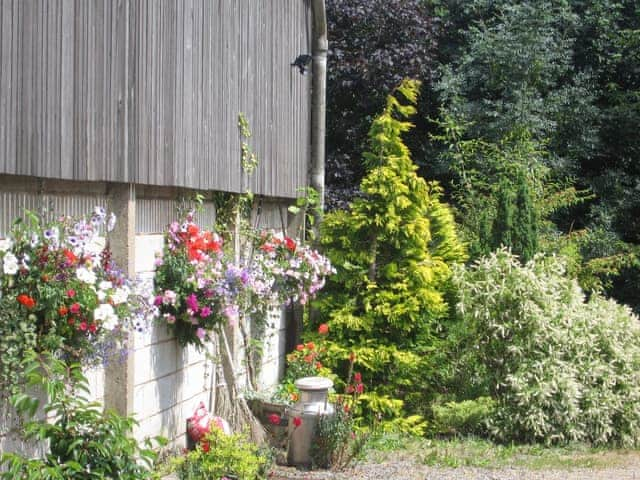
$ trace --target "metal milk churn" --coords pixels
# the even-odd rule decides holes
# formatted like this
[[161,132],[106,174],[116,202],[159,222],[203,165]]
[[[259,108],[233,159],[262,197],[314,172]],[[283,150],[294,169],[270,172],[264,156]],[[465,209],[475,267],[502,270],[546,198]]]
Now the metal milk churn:
[[334,415],[334,407],[328,403],[328,391],[333,385],[332,380],[322,377],[305,377],[296,381],[295,386],[300,390],[300,396],[297,403],[288,410],[288,436],[289,440],[287,458],[289,465],[310,468],[311,464],[310,450],[312,445],[315,427],[321,415]]

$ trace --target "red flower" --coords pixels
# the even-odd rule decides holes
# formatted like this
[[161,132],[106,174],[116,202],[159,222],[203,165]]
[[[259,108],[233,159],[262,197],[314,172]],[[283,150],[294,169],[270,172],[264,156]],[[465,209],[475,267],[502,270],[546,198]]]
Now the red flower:
[[70,312],[73,314],[79,314],[81,310],[81,306],[80,304],[76,302],[77,303],[73,303],[70,308]]
[[349,405],[345,404],[343,407],[344,412],[347,413],[351,410],[350,409]]
[[354,375],[354,382],[357,383],[361,383],[362,381],[362,377],[360,372],[356,372]]
[[292,239],[289,237],[285,237],[284,241],[285,243],[285,247],[292,252],[294,252],[296,249],[296,242]]
[[350,384],[346,386],[346,393],[350,394],[354,392],[354,386]]
[[356,393],[358,394],[362,394],[364,390],[364,385],[361,383],[360,383],[356,385]]
[[306,363],[312,363],[314,359],[314,355],[312,354],[308,354],[310,355],[307,355],[303,358]]
[[67,260],[70,264],[74,264],[77,260],[77,258],[75,254],[71,251],[67,249],[66,248],[63,252],[63,253]]
[[67,307],[63,305],[64,306],[59,307],[58,312],[60,316],[66,316],[68,313],[68,309]]
[[324,335],[328,333],[329,332],[329,328],[328,324],[324,323],[318,327],[318,332],[320,335]]
[[70,289],[66,292],[68,297],[71,298],[75,297],[76,293],[74,289]]
[[70,325],[74,325],[75,322],[74,318],[69,318],[68,320],[68,324]]
[[303,344],[299,344],[296,346],[296,350],[299,351],[303,351],[305,347],[304,346]]
[[293,419],[293,423],[296,428],[301,426],[302,424],[303,423],[301,418],[299,417],[294,417]]
[[313,342],[309,342],[306,344],[306,348],[308,348],[310,350],[314,350],[315,348],[315,344]]
[[84,331],[86,331],[88,327],[87,323],[86,321],[82,321],[79,326],[79,330]]
[[97,330],[97,325],[95,323],[91,323],[88,328],[91,333],[95,333]]
[[202,445],[202,451],[206,453],[208,453],[210,450],[210,444],[207,442],[202,442],[201,447]]
[[322,363],[320,362],[316,362],[315,366],[316,368],[316,369],[320,370],[322,367]]
[[28,309],[29,309],[33,308],[36,304],[36,302],[33,298],[28,295],[24,294],[21,294],[16,297],[17,301]]
[[268,417],[269,422],[274,425],[279,425],[281,420],[281,417],[278,415],[274,413],[275,414],[270,414]]
[[275,247],[273,245],[266,243],[261,246],[260,245],[260,250],[265,251],[263,252],[269,253],[273,252],[275,249]]
[[194,236],[198,234],[199,233],[199,229],[197,225],[193,224],[189,224],[187,228],[187,231],[189,235]]

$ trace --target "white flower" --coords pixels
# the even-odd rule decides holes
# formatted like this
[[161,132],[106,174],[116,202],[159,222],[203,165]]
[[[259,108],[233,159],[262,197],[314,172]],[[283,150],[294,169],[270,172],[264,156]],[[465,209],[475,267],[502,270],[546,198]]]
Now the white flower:
[[106,294],[103,290],[99,290],[98,292],[97,290],[97,297],[99,301],[104,301],[106,298]]
[[90,285],[95,284],[96,280],[96,273],[84,267],[79,267],[76,272],[76,275],[79,280]]
[[10,251],[4,256],[3,265],[3,270],[5,274],[9,275],[13,275],[17,273],[18,269],[18,259]]
[[112,282],[108,281],[101,281],[99,284],[98,288],[101,290],[108,290],[113,288],[113,286]]
[[13,243],[11,239],[7,238],[5,239],[1,239],[0,242],[0,252],[5,252],[11,249],[13,245]]
[[102,304],[94,310],[94,319],[97,321],[101,321],[103,328],[108,330],[112,330],[117,327],[118,323],[118,318],[115,312],[113,307],[109,304]]
[[130,293],[129,287],[123,286],[123,287],[117,288],[113,294],[111,298],[114,304],[118,305],[127,301]]

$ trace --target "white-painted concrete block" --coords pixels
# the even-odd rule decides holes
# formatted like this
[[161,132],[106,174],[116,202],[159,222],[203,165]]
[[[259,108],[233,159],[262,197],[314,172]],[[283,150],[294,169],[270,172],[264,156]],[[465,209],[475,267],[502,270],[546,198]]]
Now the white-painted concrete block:
[[158,321],[152,323],[147,331],[141,332],[136,332],[134,335],[134,344],[136,349],[173,339],[174,337],[169,331],[166,325]]
[[89,399],[93,401],[97,401],[102,402],[104,397],[105,381],[105,369],[101,366],[97,366],[92,368],[87,369],[84,373],[88,381],[89,385],[90,392]]
[[135,375],[134,382],[136,386],[146,383],[175,372],[182,367],[182,360],[178,353],[179,347],[174,339],[170,339],[162,342],[147,346],[136,350],[133,358],[135,369]]
[[145,419],[161,411],[168,409],[177,404],[181,394],[182,382],[182,372],[177,372],[151,382],[146,383],[135,387],[134,392],[134,411],[138,419]]
[[136,235],[135,252],[135,272],[151,272],[155,270],[156,253],[162,252],[164,244],[164,236],[161,234],[154,234],[150,235]]

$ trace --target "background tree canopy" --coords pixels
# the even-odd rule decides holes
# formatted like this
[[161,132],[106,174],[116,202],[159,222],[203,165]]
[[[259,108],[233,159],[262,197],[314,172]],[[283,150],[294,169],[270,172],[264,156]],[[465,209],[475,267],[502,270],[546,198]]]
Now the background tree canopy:
[[405,139],[423,176],[440,181],[454,209],[472,259],[495,247],[495,239],[512,237],[496,231],[496,213],[518,190],[532,214],[512,219],[512,231],[528,231],[538,250],[561,253],[570,258],[569,268],[587,291],[602,290],[640,311],[638,247],[640,243],[640,20],[640,4],[633,0],[468,0],[328,0],[331,43],[328,102],[328,186],[330,207],[341,208],[352,198],[365,170],[361,157],[372,115],[383,107],[385,98],[404,77],[415,77],[424,83],[414,130]]

